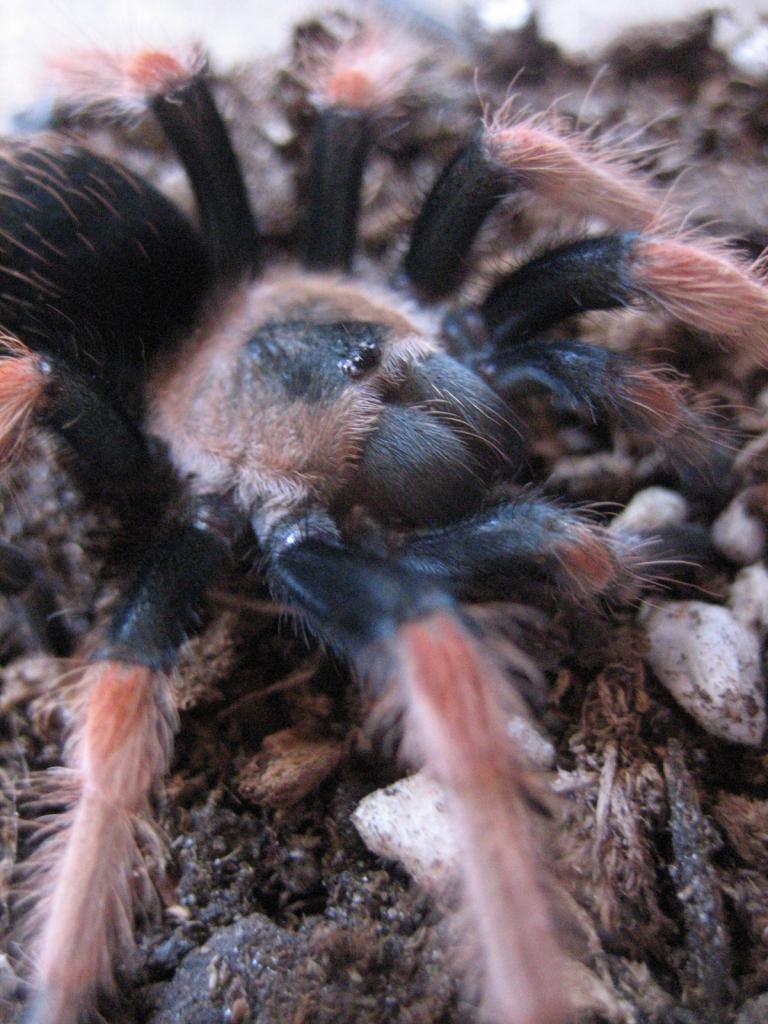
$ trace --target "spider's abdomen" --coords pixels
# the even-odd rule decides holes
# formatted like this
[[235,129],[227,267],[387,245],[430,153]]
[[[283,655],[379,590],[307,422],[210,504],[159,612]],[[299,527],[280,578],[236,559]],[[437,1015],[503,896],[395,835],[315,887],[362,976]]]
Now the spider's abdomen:
[[260,509],[267,525],[272,507],[321,505],[342,511],[359,504],[380,519],[417,525],[450,521],[476,508],[491,478],[508,457],[508,413],[498,398],[480,379],[440,352],[437,344],[394,305],[386,306],[381,297],[326,275],[299,275],[243,290],[226,305],[213,311],[196,338],[157,375],[151,428],[166,440],[178,469],[202,490],[234,491],[247,510]]
[[209,282],[209,265],[201,240],[182,214],[151,185],[122,166],[72,143],[51,138],[38,143],[5,144],[0,152],[0,217],[4,226],[0,242],[0,319],[5,329],[20,335],[28,346],[64,358],[108,386],[136,380],[137,368],[151,351],[192,322]]

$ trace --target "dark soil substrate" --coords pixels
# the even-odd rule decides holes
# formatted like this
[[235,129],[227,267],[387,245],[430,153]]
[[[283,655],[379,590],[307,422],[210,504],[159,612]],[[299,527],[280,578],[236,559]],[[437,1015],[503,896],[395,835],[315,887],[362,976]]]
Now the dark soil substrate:
[[[365,731],[367,704],[341,666],[299,640],[258,582],[237,577],[211,594],[207,630],[185,650],[177,688],[182,714],[172,773],[158,814],[169,839],[167,863],[155,865],[162,911],[142,928],[137,972],[123,975],[124,1003],[103,1010],[110,1021],[174,1024],[217,1022],[275,1024],[474,1021],[478,1014],[459,988],[450,950],[457,928],[402,871],[367,852],[349,819],[360,797],[398,777],[393,739]],[[693,1024],[766,1019],[768,980],[768,754],[714,740],[680,709],[647,670],[633,607],[579,615],[559,608],[542,617],[498,605],[478,611],[487,628],[502,631],[539,659],[551,688],[528,694],[536,718],[555,744],[563,797],[556,834],[563,875],[575,899],[575,947],[584,965],[585,1021]],[[514,78],[515,109],[537,111],[555,105],[563,124],[610,135],[663,187],[677,181],[675,200],[692,218],[756,255],[768,241],[768,84],[739,78],[710,44],[707,21],[633,39],[593,66],[572,66],[532,31],[446,41],[413,90],[367,172],[363,243],[372,274],[390,275],[419,194],[474,123],[479,100],[500,103]],[[3,501],[3,536],[33,555],[74,639],[85,635],[112,600],[132,547],[112,512],[86,510],[46,439],[39,439],[12,472]],[[676,470],[629,438],[536,397],[523,408],[533,438],[532,475],[547,493],[578,502],[624,502],[640,488],[659,482],[687,494],[695,521],[706,527],[735,492],[764,478],[765,445],[714,484],[707,476]],[[25,851],[23,785],[29,774],[59,763],[69,708],[59,680],[67,664],[41,653],[35,614],[15,600],[0,610],[4,661],[0,747],[3,799],[0,913],[10,922],[7,890],[13,861]],[[256,207],[277,252],[291,248],[298,236],[297,193],[306,156],[309,116],[304,90],[289,59],[224,77],[217,87],[247,169]],[[768,431],[768,414],[748,411],[768,383],[768,373],[742,364],[711,341],[655,316],[633,313],[592,316],[580,333],[626,351],[655,354],[685,373],[718,405],[736,449]],[[534,203],[494,214],[480,242],[483,253],[507,260],[584,230]],[[89,123],[91,134],[188,203],[184,183],[148,123],[122,133]],[[296,768],[291,783],[270,785],[270,735],[288,729],[288,736],[320,742],[319,762]],[[721,600],[736,569],[718,560],[668,586],[668,596]],[[22,986],[13,959],[0,959],[0,1017],[16,1022]],[[336,32],[339,21],[301,25],[296,38]]]

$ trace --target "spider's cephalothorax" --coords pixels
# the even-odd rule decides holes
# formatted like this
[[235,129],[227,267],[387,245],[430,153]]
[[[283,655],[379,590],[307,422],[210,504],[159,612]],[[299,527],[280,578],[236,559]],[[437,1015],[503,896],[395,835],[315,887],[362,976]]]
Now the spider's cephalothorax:
[[[555,1024],[568,1012],[556,944],[526,816],[530,783],[508,742],[502,696],[506,684],[462,620],[459,602],[508,597],[541,585],[572,597],[615,592],[625,577],[625,546],[583,519],[532,496],[510,500],[494,486],[525,471],[524,433],[505,400],[521,380],[535,380],[559,396],[626,423],[673,451],[700,450],[708,428],[673,379],[581,342],[546,339],[547,329],[578,312],[654,300],[675,316],[763,353],[768,329],[768,295],[750,271],[710,246],[661,237],[658,199],[646,185],[541,123],[483,123],[437,179],[415,220],[398,290],[350,276],[365,152],[375,140],[378,113],[400,90],[409,70],[387,61],[376,35],[363,34],[318,62],[315,121],[302,267],[262,269],[259,232],[233,151],[201,67],[153,52],[118,61],[83,57],[67,80],[80,99],[127,98],[151,107],[190,179],[199,209],[199,232],[149,184],[95,152],[49,138],[3,151],[0,322],[7,333],[0,371],[0,439],[7,448],[30,419],[53,431],[71,448],[82,485],[163,497],[165,513],[82,681],[83,703],[69,752],[80,790],[62,831],[43,844],[27,872],[41,899],[29,930],[37,961],[33,1024],[72,1024],[113,981],[112,962],[131,949],[132,879],[143,861],[135,830],[167,765],[173,716],[167,678],[181,644],[196,625],[205,588],[230,566],[236,542],[245,537],[276,597],[401,706],[408,747],[446,783],[462,846],[465,896],[480,957],[487,1014],[513,1024]],[[477,232],[499,199],[523,188],[556,195],[617,231],[557,248],[503,277],[475,308],[453,310],[440,325],[435,310],[461,282]],[[24,575],[18,551],[0,548],[0,578],[9,592]]]
[[167,361],[157,378],[150,416],[151,430],[167,442],[175,466],[203,493],[234,493],[264,541],[273,518],[315,506],[343,513],[358,503],[380,519],[413,525],[436,525],[476,510],[494,474],[513,458],[513,438],[503,401],[480,378],[444,354],[434,340],[388,297],[329,274],[282,274],[255,284],[242,284],[221,304],[213,304],[203,327]]

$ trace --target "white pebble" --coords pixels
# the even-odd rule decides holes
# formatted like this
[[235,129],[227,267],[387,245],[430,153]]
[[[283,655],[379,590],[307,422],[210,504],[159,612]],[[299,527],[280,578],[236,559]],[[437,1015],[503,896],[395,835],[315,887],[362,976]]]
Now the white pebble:
[[535,768],[546,769],[554,767],[556,755],[555,749],[551,741],[532,724],[528,719],[521,715],[512,715],[507,723],[507,735],[514,741],[521,752]]
[[757,394],[752,404],[756,412],[763,414],[768,413],[768,388],[763,388]]
[[712,527],[712,540],[715,547],[729,560],[740,565],[749,565],[759,560],[764,555],[766,548],[766,530],[760,519],[749,512],[746,507],[743,494],[736,496],[715,521]]
[[768,73],[768,26],[763,24],[758,26],[751,32],[743,36],[730,50],[729,57],[736,68],[743,73],[753,77],[765,77]]
[[533,7],[532,0],[481,0],[474,10],[484,29],[489,32],[514,31],[522,29],[530,20],[533,14]]
[[768,571],[763,563],[759,562],[741,570],[737,575],[730,589],[728,602],[734,616],[741,624],[755,632],[762,640],[768,631]]
[[666,527],[680,525],[686,521],[688,514],[688,503],[682,495],[670,489],[658,486],[646,488],[636,493],[627,505],[611,522],[609,528],[613,533],[627,533],[650,532]]
[[[596,54],[631,33],[646,30],[651,26],[671,19],[689,19],[705,13],[715,6],[710,0],[676,0],[673,4],[666,0],[645,0],[641,3],[606,4],[603,0],[537,0],[536,7],[538,28],[542,38],[555,43],[566,56],[579,60],[593,60]],[[755,0],[731,0],[730,6],[754,5]]]
[[368,849],[384,858],[398,861],[419,884],[437,895],[443,892],[459,877],[459,850],[445,790],[440,784],[422,771],[370,794],[361,801],[351,816],[353,822]]
[[761,673],[761,644],[756,633],[739,622],[731,611],[723,607],[696,601],[681,601],[655,606],[644,613],[644,622],[650,645],[647,659],[657,676],[684,709],[690,713],[707,731],[726,740],[751,745],[759,745],[765,732],[766,712]]
[[[368,850],[386,859],[398,861],[419,884],[436,895],[444,893],[459,877],[459,849],[449,805],[449,797],[444,787],[423,770],[369,795],[358,804],[351,817]],[[507,722],[507,733],[534,768],[550,768],[555,762],[555,749],[551,742],[525,717],[516,714]]]

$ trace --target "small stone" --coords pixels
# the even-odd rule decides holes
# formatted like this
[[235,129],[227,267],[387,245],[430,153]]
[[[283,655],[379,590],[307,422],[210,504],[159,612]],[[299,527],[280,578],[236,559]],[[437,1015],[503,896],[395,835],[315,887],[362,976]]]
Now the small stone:
[[596,1016],[613,1024],[628,1019],[627,1011],[629,1008],[609,982],[599,976],[585,965],[569,957],[563,965],[567,984],[574,1011],[578,1011],[579,1016],[585,1015]]
[[738,70],[751,77],[760,78],[768,76],[768,25],[761,24],[745,35],[734,44],[728,55],[731,61]]
[[762,415],[768,414],[768,388],[764,388],[759,391],[754,400],[753,405],[755,410]]
[[288,146],[294,140],[294,131],[286,117],[280,116],[272,109],[268,116],[263,119],[259,126],[261,131],[264,135],[274,146],[279,148]]
[[18,996],[22,983],[6,954],[0,952],[0,1005],[7,1005]]
[[649,533],[662,528],[681,525],[686,521],[688,514],[688,503],[684,497],[671,489],[659,486],[646,488],[636,493],[626,506],[610,523],[609,530],[613,533]]
[[745,627],[728,608],[697,601],[666,602],[649,609],[644,613],[644,623],[650,645],[647,660],[659,679],[676,699],[707,731],[728,741],[751,745],[759,745],[765,732],[766,712],[761,673],[761,644],[755,632]]
[[242,996],[235,999],[230,1009],[230,1024],[243,1024],[250,1019],[250,1007],[247,1000]]
[[57,682],[65,672],[65,665],[62,660],[46,655],[33,655],[17,658],[6,665],[0,673],[0,718],[11,712],[20,705],[24,704],[54,688]]
[[554,746],[550,740],[538,730],[534,724],[521,715],[513,715],[507,723],[507,734],[514,741],[533,767],[544,769],[552,768],[555,762],[556,754]]
[[743,1003],[734,1024],[763,1024],[768,1018],[768,993],[764,993]]
[[424,772],[419,772],[390,786],[371,793],[360,802],[352,815],[352,821],[369,850],[386,859],[398,861],[413,878],[426,889],[437,894],[445,891],[459,876],[459,854],[457,841],[444,788]]
[[247,762],[238,774],[236,782],[238,793],[245,799],[257,804],[278,807],[290,806],[298,802],[316,789],[335,771],[342,757],[343,747],[340,742],[330,737],[310,738],[303,736],[294,729],[285,729],[270,735],[263,742],[261,751]]
[[730,561],[740,565],[749,565],[762,558],[766,550],[766,531],[763,522],[748,509],[743,491],[725,509],[715,521],[712,527],[712,540],[715,547]]
[[753,630],[762,640],[768,630],[768,571],[762,561],[741,569],[730,588],[728,602],[732,611],[734,618],[747,628]]
[[174,921],[183,923],[190,919],[191,915],[188,908],[179,904],[174,904],[167,907],[165,911],[166,915]]
[[213,996],[218,993],[221,986],[221,980],[219,972],[220,957],[214,956],[209,964],[207,973],[208,977],[208,989],[209,995]]

